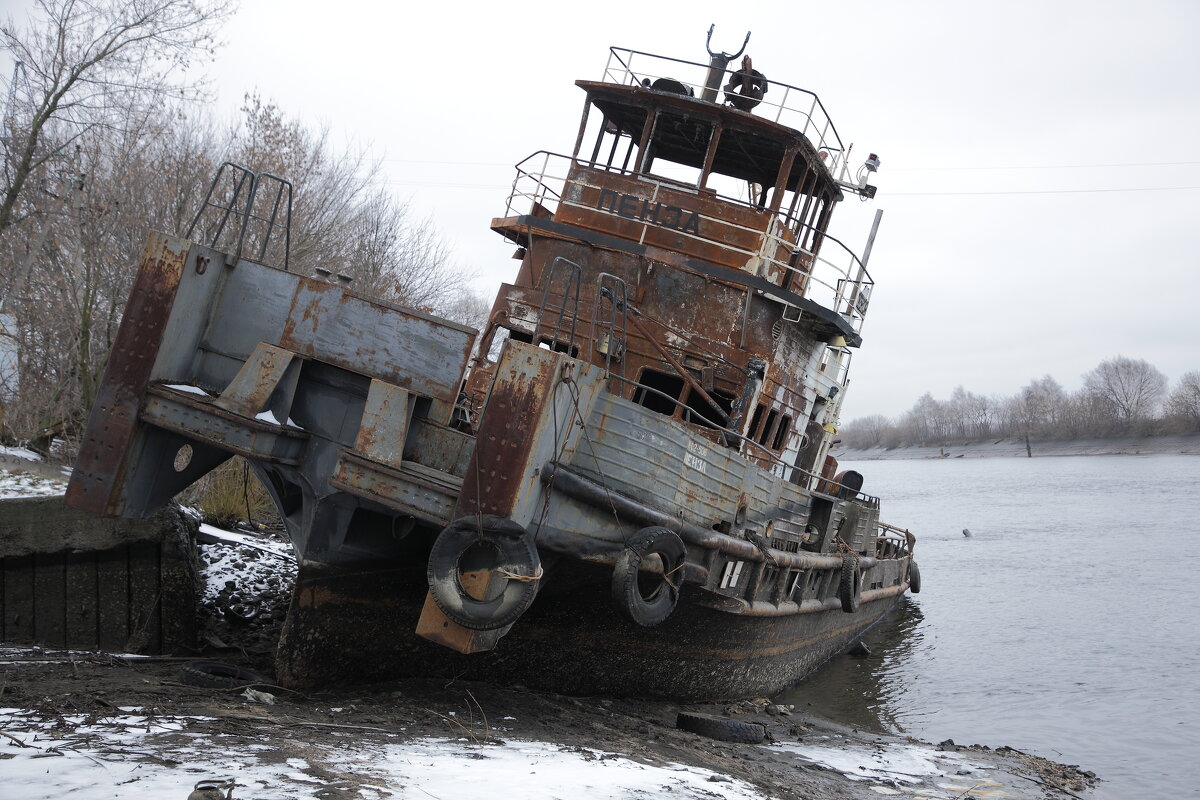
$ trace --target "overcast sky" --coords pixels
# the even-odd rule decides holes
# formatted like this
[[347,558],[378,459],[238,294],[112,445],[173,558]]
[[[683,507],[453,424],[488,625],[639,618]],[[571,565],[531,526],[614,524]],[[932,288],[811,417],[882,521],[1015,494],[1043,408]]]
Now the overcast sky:
[[370,147],[384,162],[390,184],[420,215],[432,214],[460,262],[488,292],[515,275],[512,247],[488,229],[490,218],[502,215],[515,163],[536,150],[570,151],[584,97],[573,80],[600,78],[610,44],[704,62],[705,31],[715,22],[714,49],[737,51],[748,29],[754,65],[768,77],[817,91],[843,137],[862,156],[875,151],[882,161],[875,204],[848,199],[834,216],[834,234],[861,251],[875,206],[885,211],[869,269],[877,283],[843,416],[899,415],[926,390],[943,399],[958,385],[983,394],[1010,394],[1048,372],[1072,391],[1099,361],[1119,354],[1151,361],[1172,379],[1200,367],[1196,258],[1191,247],[1200,196],[1200,57],[1200,2],[1189,0],[979,3],[955,1],[865,2],[515,3],[406,3],[244,0],[213,70],[221,113],[234,114],[245,91],[255,89],[290,113],[330,126],[334,141]]

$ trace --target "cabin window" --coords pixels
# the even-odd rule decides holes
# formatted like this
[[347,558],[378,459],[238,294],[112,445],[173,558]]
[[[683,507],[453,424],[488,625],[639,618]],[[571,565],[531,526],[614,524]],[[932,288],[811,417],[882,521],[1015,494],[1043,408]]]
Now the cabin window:
[[790,428],[791,418],[784,415],[781,419],[771,447],[777,451],[781,450],[786,440]]
[[752,416],[750,425],[748,429],[749,438],[753,438],[756,432],[761,424],[763,415],[765,412],[765,404],[758,404]]
[[791,417],[781,415],[777,409],[769,409],[763,404],[759,404],[755,409],[748,432],[748,438],[767,448],[777,451],[781,449],[786,440],[791,422]]
[[[590,151],[579,152],[583,147],[577,147],[574,155],[578,157],[583,156],[591,166],[608,171],[614,170],[622,172],[628,171],[645,123],[646,111],[639,109],[632,109],[618,121],[605,116],[589,115],[585,117],[584,124],[594,139]],[[583,137],[589,135],[586,131],[581,133],[580,145],[583,141]]]
[[[694,389],[689,387],[684,403],[683,420],[707,428],[723,427],[721,417],[702,396]],[[736,396],[719,390],[708,390],[708,394],[717,404],[722,412],[728,417],[732,412],[732,407]]]
[[779,415],[777,409],[770,409],[767,414],[766,420],[762,430],[757,434],[756,441],[761,445],[766,446],[767,441],[771,434],[776,424]]
[[548,337],[543,336],[539,338],[539,347],[543,349],[552,350],[556,352],[565,353],[574,358],[578,356],[579,348],[577,345],[567,343],[561,340],[553,341]]
[[666,113],[660,109],[655,114],[649,144],[640,161],[640,172],[649,174],[688,186],[699,187],[703,176],[701,168],[716,128],[711,122],[677,113]]
[[673,415],[678,405],[678,399],[682,392],[685,384],[683,379],[677,375],[665,373],[646,368],[642,372],[638,380],[639,386],[634,392],[633,401],[655,412],[667,415]]

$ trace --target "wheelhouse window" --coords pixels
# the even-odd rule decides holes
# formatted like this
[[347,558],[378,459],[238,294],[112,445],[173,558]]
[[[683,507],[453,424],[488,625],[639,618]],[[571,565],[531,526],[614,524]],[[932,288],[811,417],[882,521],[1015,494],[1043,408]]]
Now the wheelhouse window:
[[775,408],[768,409],[765,404],[759,404],[754,411],[748,431],[748,437],[760,445],[775,451],[780,451],[786,442],[791,423],[791,417],[782,414]]
[[685,385],[684,379],[676,375],[645,368],[638,379],[638,386],[633,395],[633,401],[655,412],[667,415],[673,415],[678,407],[678,400]]
[[[708,428],[717,428],[723,421],[719,414],[713,409],[711,404],[699,393],[689,387],[684,403],[683,420]],[[717,404],[726,419],[732,414],[732,409],[735,398],[733,394],[717,390],[708,390],[708,394]]]

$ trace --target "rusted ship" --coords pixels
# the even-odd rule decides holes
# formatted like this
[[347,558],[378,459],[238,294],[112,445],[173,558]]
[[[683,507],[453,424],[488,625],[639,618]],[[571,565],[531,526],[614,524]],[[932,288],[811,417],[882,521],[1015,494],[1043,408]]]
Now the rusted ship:
[[291,187],[278,178],[225,164],[186,237],[151,235],[69,486],[68,502],[104,515],[145,516],[233,455],[244,456],[277,505],[300,561],[299,579],[275,660],[280,681],[290,685],[409,674],[469,675],[567,691],[701,698],[771,694],[859,639],[907,591],[920,590],[911,535],[880,523],[878,500],[828,455],[873,284],[865,260],[828,233],[834,209],[845,198],[874,198],[875,155],[851,170],[851,155],[815,93],[764,77],[742,53],[712,52],[699,64],[614,47],[601,79],[576,82],[587,98],[571,153],[537,152],[519,164],[505,215],[491,222],[521,260],[514,282],[501,287],[483,332],[361,294],[329,274],[297,275],[286,263]]

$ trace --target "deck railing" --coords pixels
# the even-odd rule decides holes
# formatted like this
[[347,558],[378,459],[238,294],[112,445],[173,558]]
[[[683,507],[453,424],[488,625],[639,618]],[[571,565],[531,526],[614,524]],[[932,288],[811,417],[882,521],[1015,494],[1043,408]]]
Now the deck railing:
[[[715,243],[735,254],[744,272],[759,275],[793,273],[788,285],[792,291],[842,315],[856,332],[861,329],[874,283],[858,257],[839,240],[827,234],[818,234],[807,226],[797,224],[781,213],[773,217],[768,230],[750,228],[725,219],[701,216],[702,228],[718,234],[703,237],[694,233],[678,230],[673,233],[698,242]],[[675,181],[587,163],[559,154],[540,150],[519,163],[506,207],[508,215],[556,213],[563,205],[593,211],[567,198],[566,187],[572,165],[592,167],[595,181],[586,185],[602,190],[604,174],[636,177],[651,193],[658,187],[678,191],[679,186]],[[758,237],[759,247],[753,251],[732,245],[725,234],[752,233]],[[754,208],[743,200],[721,196],[721,201]],[[797,246],[795,241],[813,241],[816,247]],[[642,235],[651,228],[651,222],[641,222]]]
[[[828,170],[839,180],[848,180],[847,149],[819,98],[814,92],[765,78],[767,89],[761,102],[752,113],[802,132],[816,148],[829,154]],[[691,87],[698,95],[703,91],[710,64],[682,60],[629,49],[612,47],[610,51],[602,81],[624,85],[647,85],[660,78],[674,79]],[[741,65],[735,61],[721,78],[721,87],[729,83],[729,78]],[[723,89],[718,89],[719,96],[723,96]]]

